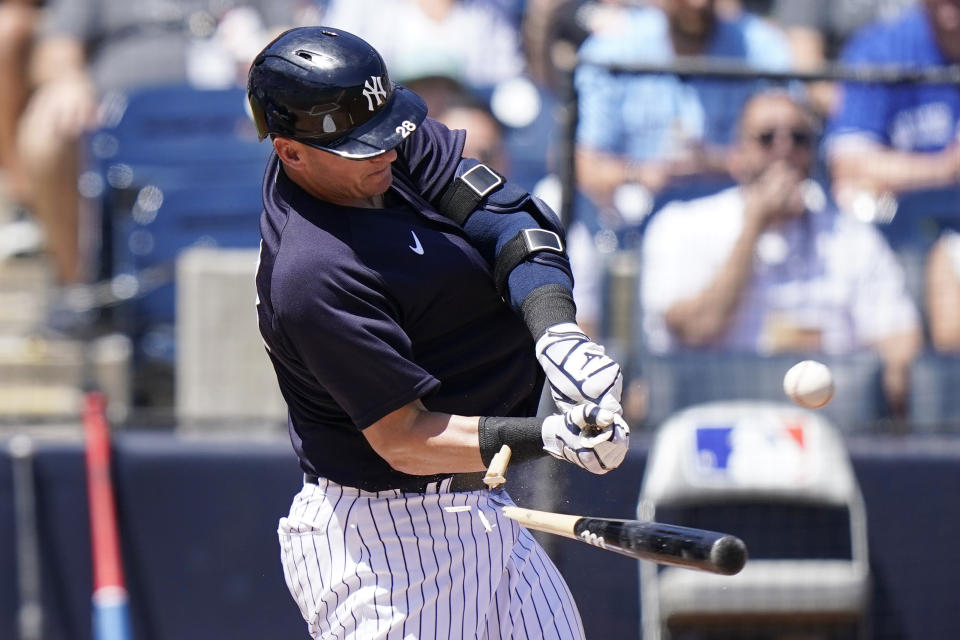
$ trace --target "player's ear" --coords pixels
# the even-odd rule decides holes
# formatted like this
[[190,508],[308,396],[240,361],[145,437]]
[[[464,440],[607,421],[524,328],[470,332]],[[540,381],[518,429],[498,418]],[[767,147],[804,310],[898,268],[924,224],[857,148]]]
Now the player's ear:
[[293,141],[289,139],[281,137],[276,137],[273,141],[274,148],[280,160],[285,164],[289,166],[296,167],[303,163],[303,159],[300,147]]

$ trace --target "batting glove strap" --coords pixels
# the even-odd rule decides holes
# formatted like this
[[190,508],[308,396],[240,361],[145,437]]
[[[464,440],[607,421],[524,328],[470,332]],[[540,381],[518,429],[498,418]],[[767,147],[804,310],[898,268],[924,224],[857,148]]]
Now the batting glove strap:
[[503,443],[511,447],[511,461],[516,462],[522,462],[543,456],[542,424],[545,418],[505,417],[481,417],[479,421],[479,446],[482,460],[485,466],[489,466],[495,454],[499,452]]
[[543,423],[543,449],[556,458],[567,461],[595,474],[604,474],[620,465],[624,459],[629,447],[629,427],[618,414],[601,408],[593,403],[586,403],[574,407],[563,414],[548,416]]
[[590,402],[598,404],[602,408],[617,413],[622,413],[621,400],[623,380],[620,366],[606,355],[603,347],[591,341],[575,323],[566,322],[551,326],[538,340],[535,347],[537,359],[545,373],[551,390],[551,395],[557,407],[564,413],[579,404]]

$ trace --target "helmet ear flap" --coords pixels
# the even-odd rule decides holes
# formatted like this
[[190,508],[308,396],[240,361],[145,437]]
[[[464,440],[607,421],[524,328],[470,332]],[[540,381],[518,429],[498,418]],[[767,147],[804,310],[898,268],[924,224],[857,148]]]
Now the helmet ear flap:
[[269,134],[289,135],[284,132],[294,130],[296,117],[292,114],[282,105],[277,104],[268,98],[266,106],[252,91],[247,95],[254,121],[260,140],[264,140]]
[[252,94],[248,94],[248,101],[250,105],[253,119],[258,135],[260,142],[270,134],[270,130],[267,121],[266,113],[258,100]]

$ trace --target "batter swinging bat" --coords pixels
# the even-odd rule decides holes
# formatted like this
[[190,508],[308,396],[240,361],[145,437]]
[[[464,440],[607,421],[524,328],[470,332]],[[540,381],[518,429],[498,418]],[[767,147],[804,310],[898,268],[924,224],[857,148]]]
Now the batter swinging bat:
[[513,506],[503,507],[503,514],[529,528],[566,537],[635,558],[726,575],[734,575],[742,569],[747,559],[747,550],[743,541],[735,536],[717,532],[647,521],[586,517],[539,511]]

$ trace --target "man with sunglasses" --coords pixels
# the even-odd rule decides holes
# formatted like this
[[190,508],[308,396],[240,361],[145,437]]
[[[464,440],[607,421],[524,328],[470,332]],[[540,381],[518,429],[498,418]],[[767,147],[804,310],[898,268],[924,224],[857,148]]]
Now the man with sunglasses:
[[577,187],[585,197],[574,209],[575,215],[570,228],[570,254],[577,282],[576,298],[583,326],[600,325],[602,270],[598,268],[598,247],[609,243],[610,232],[640,224],[654,198],[672,186],[728,184],[723,165],[724,151],[731,142],[735,122],[745,100],[762,84],[758,81],[724,82],[702,77],[682,77],[669,74],[623,74],[607,65],[669,65],[679,57],[698,56],[735,61],[754,69],[785,71],[792,65],[789,44],[782,31],[747,11],[735,17],[724,16],[714,0],[662,0],[658,2],[586,3],[577,16],[591,32],[581,44],[575,78],[577,98],[576,157]]
[[642,276],[645,340],[650,351],[660,353],[689,349],[763,353],[794,352],[841,354],[868,348],[875,349],[885,361],[884,387],[893,410],[901,414],[906,399],[908,366],[922,345],[918,313],[906,289],[904,276],[889,246],[875,229],[829,207],[823,193],[809,177],[816,153],[814,121],[808,108],[783,90],[768,90],[752,97],[741,114],[738,139],[729,157],[730,170],[739,185],[714,195],[665,207],[651,221],[643,241]]

